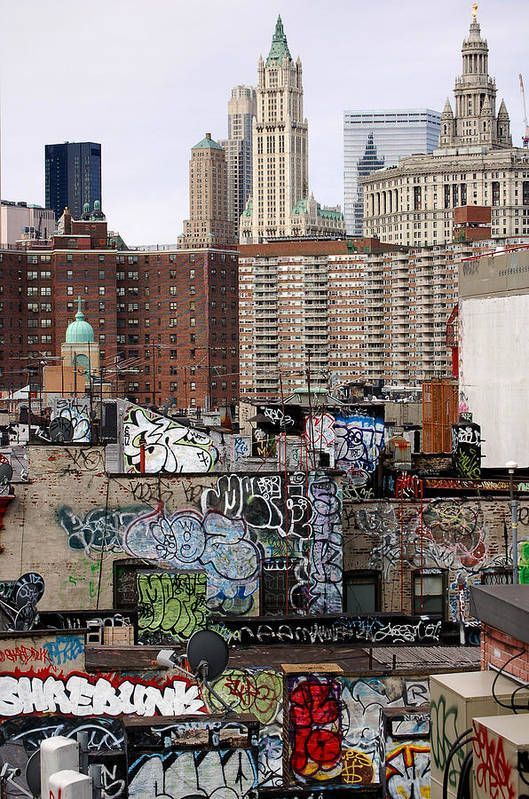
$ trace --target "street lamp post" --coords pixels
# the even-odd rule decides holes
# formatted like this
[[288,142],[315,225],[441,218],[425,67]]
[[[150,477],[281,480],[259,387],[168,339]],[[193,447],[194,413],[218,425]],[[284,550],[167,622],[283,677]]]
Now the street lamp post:
[[509,477],[510,504],[511,510],[511,530],[512,552],[512,564],[513,584],[519,583],[518,563],[518,502],[514,494],[514,473],[518,465],[515,461],[510,461],[505,464],[508,471]]

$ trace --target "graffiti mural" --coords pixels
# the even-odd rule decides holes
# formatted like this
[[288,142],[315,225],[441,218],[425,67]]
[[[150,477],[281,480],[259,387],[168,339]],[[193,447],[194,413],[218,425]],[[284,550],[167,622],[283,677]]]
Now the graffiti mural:
[[221,475],[212,486],[199,488],[189,503],[190,507],[172,512],[162,500],[154,509],[141,506],[114,509],[94,508],[82,517],[66,506],[58,511],[58,521],[68,537],[68,545],[99,562],[101,552],[124,552],[132,558],[181,571],[200,571],[205,573],[207,581],[207,605],[209,611],[232,615],[258,615],[260,611],[260,591],[262,582],[276,581],[276,596],[270,611],[291,613],[337,613],[342,611],[342,562],[341,497],[338,484],[333,478],[300,473],[289,475]]
[[160,715],[168,716],[205,712],[204,703],[200,696],[198,687],[185,677],[170,678],[162,682],[156,679],[148,680],[132,677],[99,674],[95,676],[81,673],[58,674],[45,668],[13,675],[0,673],[0,717],[11,717],[39,713],[59,714],[77,716],[106,715],[110,716],[127,715],[151,716]]
[[456,621],[469,619],[470,586],[481,579],[481,569],[485,567],[504,566],[507,558],[498,544],[503,536],[503,527],[496,532],[497,540],[492,540],[483,505],[480,501],[449,498],[400,503],[383,502],[352,510],[348,532],[361,547],[358,535],[362,535],[370,551],[362,567],[381,570],[384,576],[385,592],[398,591],[403,567],[407,569],[440,569],[448,572],[449,604],[450,619]]
[[194,473],[211,471],[218,459],[218,452],[210,437],[206,433],[183,425],[138,406],[130,405],[123,418],[124,471],[134,473],[144,472],[154,474],[161,472],[174,473]]
[[7,631],[30,631],[38,621],[37,605],[45,591],[45,585],[43,577],[35,572],[28,572],[20,577],[15,581],[3,584],[0,599],[0,630]]
[[138,594],[138,641],[143,644],[153,644],[187,640],[195,631],[206,628],[206,574],[201,572],[187,573],[150,573],[137,574]]
[[298,783],[325,782],[339,778],[342,771],[341,683],[334,675],[322,674],[311,674],[287,678],[288,711],[289,767],[292,780]]
[[49,427],[49,433],[51,441],[61,443],[90,443],[91,439],[90,404],[89,398],[59,398],[55,399]]
[[480,426],[470,421],[468,422],[462,422],[452,427],[452,450],[454,466],[457,475],[463,478],[474,479],[479,479],[481,472],[481,433]]
[[384,423],[382,418],[375,418],[371,416],[354,415],[346,417],[336,416],[334,429],[336,437],[335,444],[335,450],[336,466],[347,472],[352,469],[361,470],[371,475],[374,471],[378,462],[379,456],[384,444]]
[[517,795],[518,783],[518,775],[515,770],[512,758],[506,755],[503,738],[495,734],[484,725],[474,720],[474,733],[473,746],[475,783],[481,794],[492,799],[511,799]]
[[257,799],[258,774],[257,763],[257,727],[256,722],[183,720],[179,723],[170,722],[156,726],[129,728],[127,732],[129,798],[158,797],[165,799],[188,799],[201,797],[216,799]]

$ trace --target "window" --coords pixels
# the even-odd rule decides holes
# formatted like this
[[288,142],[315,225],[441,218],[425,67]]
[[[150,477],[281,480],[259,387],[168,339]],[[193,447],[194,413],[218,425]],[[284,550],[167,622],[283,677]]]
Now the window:
[[99,286],[98,288],[98,292],[100,296],[106,295],[105,294],[105,287],[103,286]]
[[74,294],[74,290],[72,286],[68,286],[67,289],[67,294],[68,296],[72,296]]
[[348,613],[357,614],[365,614],[380,611],[381,577],[380,572],[373,570],[355,570],[344,573],[344,611]]
[[446,614],[446,598],[447,576],[446,570],[436,569],[420,569],[412,572],[412,611],[414,615],[429,614],[439,615],[444,618]]
[[40,295],[43,296],[51,296],[52,291],[51,288],[52,287],[41,287],[40,290]]

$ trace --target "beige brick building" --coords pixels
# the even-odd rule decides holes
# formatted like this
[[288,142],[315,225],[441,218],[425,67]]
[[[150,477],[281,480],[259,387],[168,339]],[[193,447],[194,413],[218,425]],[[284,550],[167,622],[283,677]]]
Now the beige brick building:
[[458,300],[458,267],[463,259],[496,248],[491,240],[412,248],[384,245],[374,239],[356,239],[352,241],[290,241],[240,246],[239,273],[240,307],[240,394],[260,398],[279,398],[306,384],[309,368],[312,387],[325,386],[333,390],[350,381],[418,388],[424,380],[451,376],[452,352],[446,341],[447,321]]
[[440,147],[431,154],[410,156],[401,160],[397,166],[378,171],[364,179],[364,235],[377,236],[383,241],[412,246],[439,245],[452,241],[453,208],[467,205],[492,206],[492,237],[497,238],[529,234],[529,153],[527,149],[512,147],[509,116],[503,100],[496,112],[496,87],[494,79],[488,75],[488,43],[482,38],[475,10],[469,33],[462,46],[462,75],[455,80],[455,113],[448,99],[441,118]]
[[345,234],[344,217],[339,208],[326,208],[319,205],[309,193],[308,162],[308,123],[303,114],[303,97],[302,66],[299,57],[293,62],[280,16],[276,25],[269,54],[265,62],[261,56],[258,65],[258,84],[256,90],[256,116],[253,123],[252,146],[253,167],[252,172],[252,194],[240,219],[239,238],[241,243],[255,243],[276,238],[313,236],[334,237]]
[[235,231],[233,222],[229,220],[228,198],[227,163],[224,149],[212,138],[210,133],[206,133],[205,137],[192,148],[192,154],[189,166],[189,189],[190,219],[184,222],[184,233],[179,238],[179,247],[183,249],[195,249],[231,246],[235,241]]

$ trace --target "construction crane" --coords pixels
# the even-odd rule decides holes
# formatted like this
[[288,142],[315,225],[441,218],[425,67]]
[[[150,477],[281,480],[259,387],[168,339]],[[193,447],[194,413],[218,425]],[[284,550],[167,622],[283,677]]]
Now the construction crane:
[[528,149],[529,145],[529,125],[527,115],[527,111],[524,85],[523,78],[521,74],[519,74],[520,88],[522,98],[523,110],[524,129],[524,133],[522,137],[523,147]]

